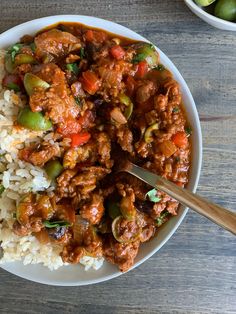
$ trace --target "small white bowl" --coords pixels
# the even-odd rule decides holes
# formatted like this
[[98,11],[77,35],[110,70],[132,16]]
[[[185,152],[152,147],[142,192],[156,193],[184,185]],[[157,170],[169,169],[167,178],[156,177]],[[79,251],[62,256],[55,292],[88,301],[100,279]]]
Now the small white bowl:
[[[22,262],[14,262],[1,265],[2,268],[14,274],[29,280],[50,285],[65,286],[79,286],[97,283],[114,278],[122,274],[117,267],[106,262],[98,271],[90,270],[86,272],[82,266],[76,265],[64,266],[55,271],[51,271],[47,268],[41,265],[28,265],[24,266]],[[77,22],[85,24],[89,26],[101,28],[110,32],[140,41],[147,41],[145,38],[127,28],[113,22],[93,17],[74,15],[57,15],[38,19],[27,22],[14,27],[0,35],[0,48],[6,48],[18,41],[24,34],[33,34],[45,27],[60,22]],[[189,122],[193,130],[192,139],[192,159],[190,173],[189,183],[187,188],[192,191],[196,190],[200,175],[202,156],[202,141],[201,128],[198,115],[194,101],[190,91],[186,83],[178,70],[170,60],[160,49],[156,48],[160,55],[160,59],[162,64],[171,71],[174,77],[179,83],[181,89],[185,111]],[[144,262],[160,249],[168,240],[173,234],[181,223],[187,213],[187,209],[181,206],[179,209],[178,215],[173,217],[161,228],[156,237],[141,246],[139,252],[132,269]]]
[[224,20],[214,16],[206,12],[203,8],[198,6],[194,1],[195,0],[184,0],[186,4],[193,13],[209,24],[215,27],[223,30],[236,31],[236,23]]

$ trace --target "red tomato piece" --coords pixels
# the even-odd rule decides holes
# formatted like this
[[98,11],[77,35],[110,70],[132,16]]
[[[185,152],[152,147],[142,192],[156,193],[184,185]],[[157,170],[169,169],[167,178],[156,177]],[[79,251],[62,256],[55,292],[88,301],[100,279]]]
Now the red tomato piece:
[[91,136],[90,133],[86,132],[82,132],[80,133],[74,134],[70,134],[71,142],[71,147],[73,148],[84,144],[88,142]]
[[85,33],[85,37],[86,41],[90,42],[103,43],[107,38],[107,37],[106,33],[102,32],[103,31],[87,30]]
[[125,54],[125,52],[123,48],[119,45],[114,45],[116,46],[111,47],[110,52],[111,54],[116,60],[120,60],[124,58]]
[[186,133],[184,132],[177,132],[177,133],[173,135],[171,139],[172,139],[172,141],[176,146],[180,148],[184,148],[186,147],[188,143],[188,139]]
[[141,78],[145,76],[147,74],[148,70],[148,64],[146,60],[144,60],[138,63],[138,68],[136,74],[137,77]]
[[82,77],[81,81],[83,89],[88,92],[88,93],[92,95],[96,93],[100,86],[100,81],[96,74],[93,72],[89,70],[87,71],[82,73]]

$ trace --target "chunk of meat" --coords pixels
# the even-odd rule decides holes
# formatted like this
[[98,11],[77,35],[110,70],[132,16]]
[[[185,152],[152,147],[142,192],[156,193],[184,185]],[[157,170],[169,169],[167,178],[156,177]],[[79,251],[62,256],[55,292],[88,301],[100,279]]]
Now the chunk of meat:
[[117,141],[120,145],[121,147],[124,151],[128,151],[129,153],[133,153],[133,144],[132,146],[133,136],[131,131],[126,125],[122,125],[118,128],[117,133]]
[[77,264],[79,263],[81,258],[85,255],[86,252],[84,248],[83,247],[71,244],[67,244],[69,245],[64,246],[62,251],[60,254],[61,257],[64,263]]
[[40,166],[41,167],[47,162],[54,157],[60,156],[60,149],[58,145],[59,144],[56,144],[52,145],[46,142],[45,142],[37,148],[33,147],[26,148],[22,149],[19,153],[19,158],[31,163],[36,166]]
[[150,97],[154,95],[157,89],[157,88],[154,82],[152,81],[146,80],[144,81],[143,81],[141,85],[137,88],[136,95],[136,100],[138,103],[142,103],[147,101]]
[[89,160],[91,162],[95,162],[97,158],[96,151],[96,146],[95,142],[90,142],[82,146],[80,146],[76,148],[72,148],[66,151],[63,158],[63,166],[66,168],[73,169],[76,165],[78,163],[82,163]]
[[76,194],[75,191],[75,186],[71,186],[70,183],[72,179],[76,174],[78,170],[77,169],[69,170],[69,169],[62,172],[62,173],[57,179],[57,187],[56,191],[60,198],[61,197],[68,197]]
[[58,124],[63,126],[66,120],[70,119],[72,120],[77,118],[80,110],[73,97],[67,84],[64,72],[56,65],[52,63],[48,63],[50,64],[43,65],[34,73],[39,77],[50,84],[50,88],[46,90],[38,88],[30,97],[30,106],[33,112],[45,111],[47,116],[51,119],[53,123]]
[[80,210],[80,214],[82,217],[82,218],[86,219],[92,224],[98,224],[101,220],[102,217],[104,213],[103,198],[103,196],[98,193],[93,193],[90,198],[88,202],[84,204]]
[[105,132],[99,132],[96,138],[97,142],[97,147],[99,158],[100,156],[99,161],[100,163],[105,165],[107,168],[111,168],[113,164],[113,161],[111,160],[110,159],[111,146],[111,142],[108,136]]
[[138,252],[140,241],[137,241],[129,243],[120,243],[115,240],[110,234],[109,236],[107,236],[104,242],[103,249],[104,256],[108,262],[118,265],[120,271],[124,272],[128,270],[134,264],[134,260]]
[[36,54],[40,57],[45,56],[43,55],[51,54],[56,57],[61,57],[68,54],[68,53],[81,47],[80,38],[76,37],[70,33],[61,31],[56,29],[52,29],[52,30],[47,31],[40,34],[35,37],[36,50]]

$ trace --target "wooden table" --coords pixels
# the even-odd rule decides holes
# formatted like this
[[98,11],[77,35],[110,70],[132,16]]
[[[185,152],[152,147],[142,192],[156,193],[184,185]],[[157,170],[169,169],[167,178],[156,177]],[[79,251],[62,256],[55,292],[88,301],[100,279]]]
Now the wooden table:
[[[221,31],[207,25],[189,11],[182,0],[111,1],[91,0],[83,1],[69,0],[65,1],[57,0],[1,0],[0,5],[1,12],[0,27],[1,32],[13,26],[28,20],[49,15],[74,13],[102,17],[122,24],[145,36],[163,50],[180,70],[186,80],[195,99],[202,122],[203,138],[203,165],[198,192],[223,206],[236,210],[236,49],[236,33]],[[108,313],[212,313],[236,313],[236,237],[216,226],[207,220],[189,211],[185,220],[172,238],[158,253],[138,268],[114,280],[93,286],[68,288],[44,286],[24,280],[0,270],[0,313],[77,313],[99,314]]]

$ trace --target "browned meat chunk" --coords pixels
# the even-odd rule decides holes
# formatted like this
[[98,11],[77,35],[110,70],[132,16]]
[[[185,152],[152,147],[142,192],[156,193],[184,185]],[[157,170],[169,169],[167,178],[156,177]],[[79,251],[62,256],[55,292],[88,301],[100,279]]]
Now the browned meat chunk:
[[60,57],[67,54],[71,51],[78,49],[81,47],[80,41],[78,37],[76,37],[70,33],[61,31],[56,29],[52,29],[52,30],[47,31],[36,36],[35,38],[36,50],[36,54],[40,56],[41,57],[48,54],[51,54],[57,57]]
[[19,157],[24,160],[31,163],[36,166],[40,166],[41,167],[52,158],[55,157],[60,156],[60,149],[58,145],[56,144],[52,145],[46,142],[43,144],[38,148],[31,147],[27,148],[21,150],[20,153]]
[[155,84],[151,81],[150,81],[147,80],[142,82],[142,85],[139,86],[136,92],[136,100],[138,103],[142,103],[147,101],[149,98],[155,94],[156,90],[157,89]]
[[141,242],[137,241],[130,243],[120,243],[115,240],[112,236],[108,236],[106,240],[104,242],[103,250],[104,256],[107,260],[107,261],[112,263],[118,265],[119,269],[123,272],[127,271],[134,264],[134,260],[138,252],[139,247],[140,243]]
[[82,217],[82,218],[86,219],[92,224],[98,224],[101,220],[102,217],[104,213],[103,198],[99,193],[93,193],[91,197],[87,203],[83,205],[81,209],[80,210],[80,214]]
[[117,140],[121,147],[124,151],[128,151],[129,153],[133,153],[133,147],[132,145],[133,137],[132,133],[126,125],[121,125],[123,126],[120,126],[117,132],[117,136],[118,140]]
[[50,63],[42,66],[35,74],[52,85],[48,90],[39,89],[33,93],[30,97],[30,106],[33,111],[40,111],[44,110],[47,116],[51,119],[53,123],[59,124],[60,123],[62,124],[69,119],[74,119],[79,115],[80,110],[73,97],[67,85],[64,72],[55,64]]

